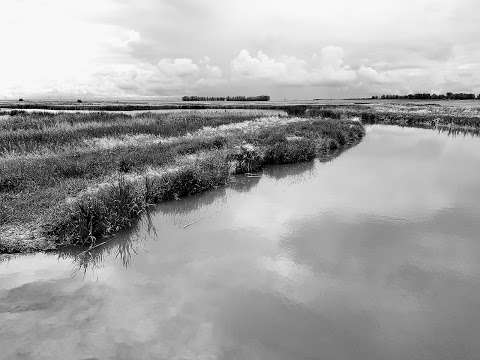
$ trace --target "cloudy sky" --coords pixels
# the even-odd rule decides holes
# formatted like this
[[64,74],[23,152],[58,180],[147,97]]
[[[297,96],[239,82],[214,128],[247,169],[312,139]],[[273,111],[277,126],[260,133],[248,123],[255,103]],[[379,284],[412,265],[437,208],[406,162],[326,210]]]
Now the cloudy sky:
[[465,91],[480,93],[480,5],[477,0],[420,0],[412,1],[388,0],[214,0],[0,0],[0,45],[0,98],[33,97],[151,97],[193,94],[206,95],[248,95],[269,94],[278,99],[289,98],[309,99],[319,97],[339,98],[389,93]]

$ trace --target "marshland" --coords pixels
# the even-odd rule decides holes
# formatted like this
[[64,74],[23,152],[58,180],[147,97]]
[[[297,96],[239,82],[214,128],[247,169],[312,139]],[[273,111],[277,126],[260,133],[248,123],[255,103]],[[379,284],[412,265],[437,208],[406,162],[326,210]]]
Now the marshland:
[[363,358],[413,359],[418,351],[433,359],[468,358],[480,351],[475,335],[479,330],[480,266],[478,237],[480,220],[480,194],[478,108],[404,103],[378,103],[366,105],[300,107],[283,110],[202,110],[159,113],[16,113],[2,116],[1,189],[3,251],[49,251],[2,256],[0,264],[0,345],[6,358],[25,357],[36,358],[114,356],[120,349],[131,358],[231,357],[233,351],[241,358],[314,358],[320,353],[331,359],[355,358],[360,351]]
[[[242,174],[258,176],[266,166],[311,161],[317,157],[328,161],[362,140],[365,126],[377,124],[433,129],[453,135],[474,135],[480,133],[480,107],[411,102],[377,102],[368,103],[259,105],[254,103],[218,108],[216,102],[210,103],[211,109],[179,109],[174,106],[160,111],[128,112],[123,105],[113,111],[47,112],[5,108],[0,120],[0,252],[7,253],[52,250],[67,246],[92,247],[104,242],[106,238],[131,227],[155,204],[178,199],[229,184],[234,176]],[[91,108],[91,104],[82,104],[83,110]]]
[[6,109],[0,119],[0,188],[1,252],[0,271],[0,344],[5,358],[81,358],[126,356],[130,358],[317,358],[319,354],[330,359],[387,359],[415,358],[420,352],[430,359],[473,358],[480,350],[475,336],[479,329],[480,269],[479,253],[480,195],[480,106],[459,102],[442,103],[369,101],[364,103],[245,104],[241,108],[167,109],[160,111],[53,111]]
[[480,1],[471,0],[366,1],[182,0],[0,0],[0,42],[3,51],[0,61],[0,360],[480,360],[480,98]]
[[359,142],[364,134],[363,126],[358,122],[346,120],[339,121],[318,117],[295,117],[278,110],[237,110],[232,109],[182,112],[124,114],[99,112],[73,113],[12,112],[2,116],[0,123],[0,219],[1,223],[0,250],[6,252],[45,250],[67,245],[94,246],[104,238],[131,226],[152,204],[180,198],[227,184],[231,176],[246,173],[257,173],[266,165],[311,161],[318,156],[327,158]]

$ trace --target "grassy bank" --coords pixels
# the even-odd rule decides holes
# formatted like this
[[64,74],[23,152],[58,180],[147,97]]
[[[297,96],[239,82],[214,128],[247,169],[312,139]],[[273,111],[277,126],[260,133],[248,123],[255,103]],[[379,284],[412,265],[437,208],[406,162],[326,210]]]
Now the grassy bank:
[[458,132],[480,134],[480,108],[464,108],[441,106],[434,104],[407,104],[403,105],[393,104],[383,104],[381,105],[375,105],[356,107],[347,106],[343,107],[307,107],[303,114],[307,116],[317,117],[319,116],[334,119],[344,119],[359,118],[363,124],[376,124],[393,125],[405,127],[411,127],[435,129],[450,131],[454,133]]
[[[222,112],[207,114],[144,114],[136,116],[103,114],[24,114],[2,117],[0,127],[10,134],[0,155],[0,252],[30,251],[66,245],[92,246],[105,237],[131,226],[151,204],[180,198],[226,184],[232,174],[259,171],[266,165],[308,161],[317,156],[330,157],[361,140],[364,133],[362,125],[354,122],[327,120],[318,118],[262,117],[260,113]],[[62,129],[66,128],[69,141],[64,141]]]

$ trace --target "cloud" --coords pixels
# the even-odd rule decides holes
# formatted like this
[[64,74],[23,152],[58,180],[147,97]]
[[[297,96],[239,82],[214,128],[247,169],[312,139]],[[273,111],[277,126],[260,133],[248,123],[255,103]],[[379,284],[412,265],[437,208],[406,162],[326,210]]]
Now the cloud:
[[224,81],[222,71],[218,66],[210,64],[210,60],[203,59],[198,62],[188,58],[166,58],[158,60],[157,64],[142,63],[126,64],[115,66],[108,66],[104,69],[92,75],[98,84],[104,84],[93,86],[92,90],[97,86],[101,87],[103,93],[112,93],[124,96],[131,94],[144,96],[165,95],[180,95],[206,87],[208,88],[219,84]]
[[252,56],[247,50],[241,50],[239,54],[232,60],[231,64],[232,78],[237,81],[244,79],[251,80],[265,80],[277,84],[295,86],[331,86],[340,85],[352,82],[356,79],[356,73],[343,63],[344,53],[342,48],[331,46],[321,49],[320,56],[314,55],[310,63],[294,56],[289,56],[283,55],[277,58],[270,57],[261,51],[258,51],[256,55]]
[[167,77],[180,77],[178,78],[192,77],[196,76],[200,70],[198,65],[194,63],[192,59],[184,58],[179,58],[177,59],[163,59],[158,62],[158,69],[161,73]]
[[80,2],[56,0],[2,0],[0,6],[4,21],[0,21],[0,41],[3,51],[0,60],[0,97],[77,93],[117,96],[137,96],[187,92],[218,93],[269,93],[283,97],[312,96],[359,96],[390,92],[442,90],[480,92],[480,46],[477,32],[480,15],[474,11],[476,0],[417,0],[414,11],[395,0],[338,0],[333,2],[272,0],[236,0],[221,2],[210,0],[87,0]]
[[360,79],[364,80],[371,83],[378,84],[384,84],[388,82],[391,80],[386,73],[379,72],[373,68],[369,66],[362,65],[358,70],[357,73]]

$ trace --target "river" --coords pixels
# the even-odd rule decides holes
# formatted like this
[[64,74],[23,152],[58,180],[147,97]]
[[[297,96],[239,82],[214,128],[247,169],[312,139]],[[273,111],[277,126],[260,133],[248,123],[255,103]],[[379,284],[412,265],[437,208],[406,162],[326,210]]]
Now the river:
[[478,359],[480,350],[480,138],[465,136],[453,137],[438,131],[371,125],[363,142],[332,161],[268,168],[261,178],[238,178],[231,186],[183,200],[160,205],[129,232],[121,235],[90,255],[70,253],[13,256],[0,261],[0,359],[337,359],[341,360],[408,359]]

